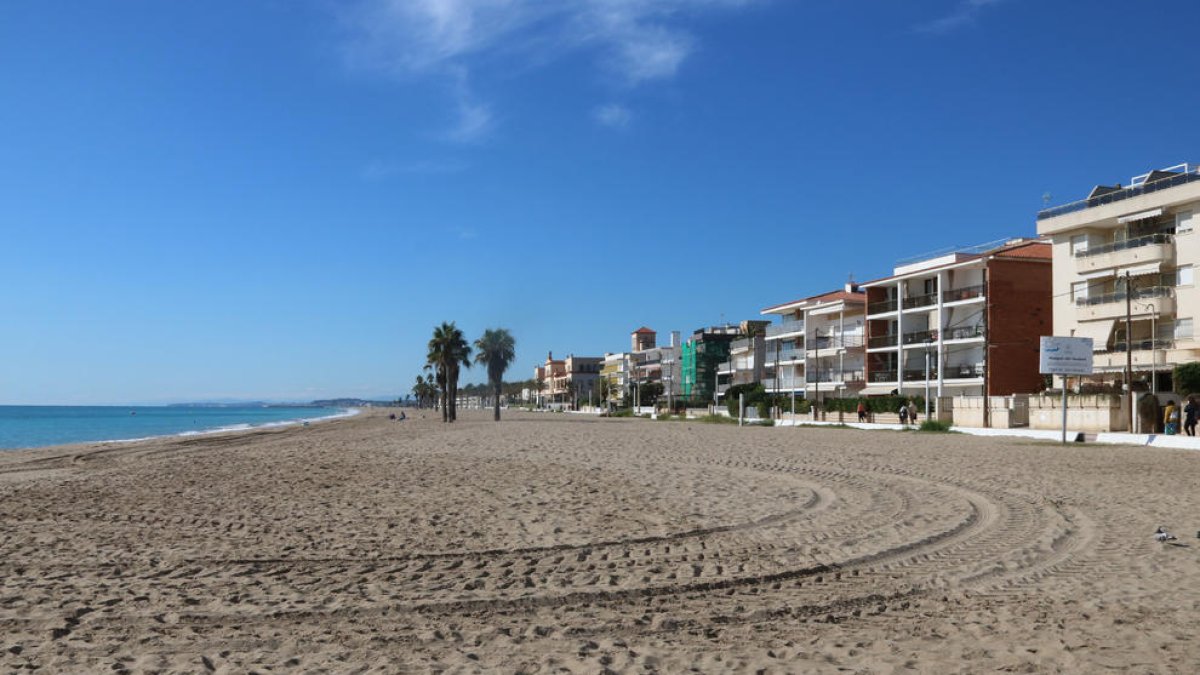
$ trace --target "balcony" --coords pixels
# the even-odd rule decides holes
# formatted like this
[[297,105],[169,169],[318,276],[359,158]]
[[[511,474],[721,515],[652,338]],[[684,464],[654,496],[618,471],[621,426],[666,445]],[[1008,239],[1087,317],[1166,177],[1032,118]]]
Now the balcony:
[[788,346],[777,350],[773,349],[768,349],[764,359],[767,363],[771,363],[804,359],[804,351],[793,346]]
[[926,343],[936,343],[938,339],[938,330],[925,330],[921,331],[907,332],[903,334],[903,343],[907,346]]
[[803,333],[805,326],[804,321],[800,320],[790,320],[775,324],[768,325],[766,329],[766,339],[777,338],[782,335],[798,333]]
[[[919,370],[905,370],[903,373],[903,381],[908,382],[919,381],[924,382],[926,379],[926,372],[923,368]],[[928,376],[930,382],[936,382],[938,375],[937,367],[931,367],[929,371]]]
[[[1174,340],[1170,339],[1149,339],[1139,340],[1135,339],[1132,346],[1132,351],[1170,350],[1174,348]],[[1122,340],[1115,342],[1111,349],[1103,349],[1098,351],[1110,353],[1125,353],[1126,349],[1126,343]]]
[[[1076,299],[1076,319],[1081,321],[1107,319],[1120,319],[1126,317],[1126,293],[1122,290],[1116,292]],[[1130,309],[1131,316],[1148,316],[1152,314],[1166,316],[1175,314],[1175,300],[1173,296],[1173,287],[1155,286],[1138,289],[1134,289]]]
[[809,382],[825,383],[864,382],[864,371],[860,370],[848,370],[844,371],[834,370],[815,371],[808,379]]
[[943,340],[946,341],[976,339],[984,337],[985,329],[983,324],[978,324],[980,325],[951,328],[943,332]]
[[1186,165],[1171,168],[1182,168],[1181,172],[1172,174],[1154,181],[1149,181],[1119,189],[1115,189],[1094,197],[1047,209],[1038,212],[1037,219],[1039,221],[1120,201],[1189,183],[1200,180],[1200,170]]
[[1156,234],[1089,248],[1076,253],[1076,272],[1084,273],[1124,266],[1169,261],[1173,259],[1174,251],[1173,235],[1167,234]]
[[897,334],[884,334],[886,335],[871,336],[868,341],[868,348],[873,349],[877,349],[888,348],[897,346],[899,335]]
[[734,372],[734,368],[732,362],[723,362],[718,364],[717,373],[720,374],[729,374]]
[[945,368],[944,376],[944,380],[971,379],[982,378],[984,375],[984,364],[981,362],[971,364],[950,365]]
[[938,297],[938,293],[931,293],[922,295],[907,297],[903,299],[903,307],[905,310],[929,307],[936,305]]
[[732,341],[730,345],[731,352],[740,351],[750,349],[753,345],[752,339],[748,338],[741,339]]
[[897,309],[897,301],[893,299],[867,304],[867,315],[885,314],[891,312],[895,312]]
[[808,350],[810,352],[831,349],[850,349],[863,347],[864,341],[862,335],[842,335],[838,336],[817,336],[809,341]]
[[763,389],[768,392],[802,390],[805,386],[805,379],[801,377],[785,377],[781,378],[769,378],[762,380]]
[[942,299],[944,303],[948,303],[965,301],[983,297],[985,286],[982,284],[961,288],[948,290],[942,293]]
[[874,383],[895,383],[897,370],[895,364],[888,364],[885,368],[872,371],[869,375],[869,382]]

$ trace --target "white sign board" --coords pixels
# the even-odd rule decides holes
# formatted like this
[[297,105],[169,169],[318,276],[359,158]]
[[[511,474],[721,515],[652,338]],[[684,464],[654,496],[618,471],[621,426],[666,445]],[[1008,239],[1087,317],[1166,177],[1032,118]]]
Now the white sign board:
[[1040,337],[1040,355],[1039,370],[1040,374],[1065,375],[1089,375],[1093,373],[1093,338],[1045,336]]

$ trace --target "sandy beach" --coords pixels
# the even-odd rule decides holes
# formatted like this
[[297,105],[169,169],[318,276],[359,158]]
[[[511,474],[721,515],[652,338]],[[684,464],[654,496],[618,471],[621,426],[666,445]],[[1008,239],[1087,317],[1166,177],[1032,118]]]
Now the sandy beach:
[[[1048,444],[947,435],[820,429],[774,429],[511,413],[498,425],[473,410],[455,425],[442,425],[432,412],[400,424],[377,412],[306,427],[141,442],[0,453],[0,670],[27,672],[683,672],[1101,672],[1190,673],[1200,661],[1200,540],[1200,454],[1184,451]],[[1161,523],[1181,536],[1173,546],[1151,538]]]

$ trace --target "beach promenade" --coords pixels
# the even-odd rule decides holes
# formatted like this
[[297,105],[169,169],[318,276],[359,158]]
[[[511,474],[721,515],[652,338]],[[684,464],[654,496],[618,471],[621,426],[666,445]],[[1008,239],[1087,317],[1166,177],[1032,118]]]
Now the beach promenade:
[[[0,670],[48,672],[671,672],[1013,672],[1192,672],[1200,659],[1200,601],[1194,590],[1200,580],[1200,453],[1167,449],[1049,443],[948,434],[808,428],[779,429],[510,412],[496,425],[488,412],[465,411],[455,425],[443,425],[430,410],[398,423],[372,410],[358,417],[301,427],[114,445],[77,446],[0,454]],[[1160,524],[1181,537],[1164,545],[1151,537]]]

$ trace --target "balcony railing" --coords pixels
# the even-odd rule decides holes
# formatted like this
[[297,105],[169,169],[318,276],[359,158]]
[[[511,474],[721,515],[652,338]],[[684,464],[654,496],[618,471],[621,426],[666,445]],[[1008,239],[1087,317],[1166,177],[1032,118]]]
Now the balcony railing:
[[868,341],[868,348],[880,348],[893,347],[898,344],[898,334],[884,334],[886,335],[871,336]]
[[951,302],[962,301],[980,297],[983,295],[985,288],[983,284],[979,284],[962,288],[948,290],[943,293],[943,302]]
[[[1170,339],[1152,339],[1137,340],[1135,339],[1132,344],[1132,351],[1138,351],[1161,350],[1172,349],[1174,346],[1174,340]],[[1122,353],[1126,351],[1126,343],[1122,340],[1115,343],[1111,349],[1105,349],[1101,351],[1116,353],[1120,352]]]
[[984,373],[984,363],[976,363],[974,364],[965,364],[954,366],[947,366],[945,370],[945,379],[969,379],[983,377]]
[[803,377],[794,377],[772,378],[764,379],[761,383],[764,389],[768,392],[779,390],[787,390],[800,389],[804,388],[805,382]]
[[[1076,298],[1076,306],[1090,306],[1121,302],[1125,302],[1127,298],[1127,292],[1123,289],[1112,293]],[[1135,288],[1132,293],[1132,300],[1151,298],[1171,297],[1173,290],[1170,286],[1153,286],[1142,288]]]
[[793,346],[790,346],[777,350],[768,349],[765,358],[766,362],[786,361],[803,358],[804,351]]
[[778,324],[772,324],[767,326],[766,333],[766,337],[772,337],[789,333],[796,333],[804,331],[804,321],[800,320],[784,321]]
[[943,336],[943,340],[962,340],[983,337],[985,332],[984,326],[980,324],[973,326],[959,327],[947,329]]
[[[905,370],[903,373],[903,378],[905,382],[914,381],[924,381],[926,378],[926,372],[923,368],[919,370]],[[936,381],[938,375],[936,366],[929,370],[928,376],[931,381]]]
[[907,345],[927,342],[936,342],[938,339],[938,330],[926,330],[924,331],[917,331],[904,333],[903,338],[904,345]]
[[893,299],[868,304],[867,313],[870,314],[881,314],[896,311],[897,307],[897,301]]
[[733,372],[734,368],[732,362],[723,362],[718,364],[718,368],[717,369],[718,373],[726,373]]
[[936,304],[938,296],[937,292],[921,295],[908,297],[904,298],[903,303],[904,309],[912,309],[924,307]]
[[1087,248],[1076,252],[1074,257],[1079,258],[1088,257],[1157,244],[1166,244],[1174,241],[1171,234],[1160,233]]
[[833,370],[816,371],[808,377],[808,381],[817,383],[840,382],[860,382],[864,380],[864,372],[861,370],[849,370],[845,371]]
[[733,340],[730,346],[731,351],[734,351],[751,348],[752,344],[752,340],[748,338],[744,338],[746,339]]
[[873,370],[869,375],[869,381],[873,383],[883,383],[896,382],[896,374],[897,370],[894,364],[890,364],[886,368],[879,370]]
[[864,343],[862,335],[842,335],[838,336],[819,336],[809,341],[809,350],[818,350],[834,348],[853,348],[862,347]]
[[1116,202],[1161,190],[1170,188],[1200,180],[1200,169],[1194,169],[1189,166],[1184,166],[1182,172],[1171,175],[1152,182],[1146,182],[1125,188],[1113,190],[1102,195],[1043,210],[1038,213],[1037,221]]

